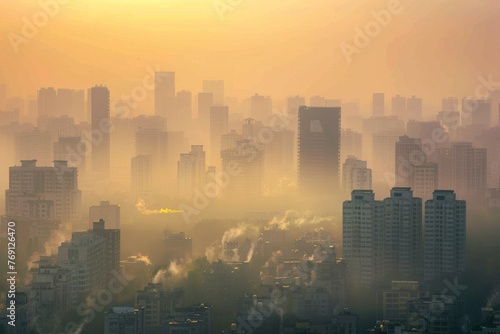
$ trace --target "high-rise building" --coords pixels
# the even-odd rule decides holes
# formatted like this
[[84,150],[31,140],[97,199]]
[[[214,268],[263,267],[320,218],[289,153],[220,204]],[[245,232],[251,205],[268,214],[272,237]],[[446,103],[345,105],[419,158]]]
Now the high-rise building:
[[400,276],[408,278],[419,278],[422,272],[422,199],[414,197],[410,188],[392,188],[390,197],[380,201],[375,200],[373,190],[353,190],[351,200],[343,202],[343,257],[347,262],[353,281],[356,285],[369,286],[390,276]]
[[391,104],[392,111],[392,115],[395,116],[404,121],[406,121],[407,117],[407,101],[406,97],[403,97],[399,95],[397,95],[392,98],[392,106]]
[[385,97],[384,93],[373,93],[372,109],[373,113],[372,112],[373,117],[380,117],[384,116],[385,112]]
[[163,180],[166,171],[168,148],[168,133],[157,129],[149,129],[141,128],[136,131],[135,136],[135,154],[138,156],[150,156],[152,165],[152,179],[156,185]]
[[427,162],[427,158],[422,149],[422,144],[420,139],[416,138],[411,138],[407,136],[401,136],[395,144],[395,182],[398,187],[413,187],[413,179],[415,167],[423,164]]
[[227,106],[213,106],[210,110],[210,155],[211,159],[210,160],[211,164],[216,166],[220,165],[221,135],[228,133],[228,117],[229,111]]
[[152,194],[153,183],[152,174],[153,166],[152,159],[151,155],[139,155],[131,158],[131,186],[132,192],[135,197],[146,197]]
[[54,160],[61,160],[68,161],[68,166],[73,167],[77,167],[80,177],[85,175],[86,167],[87,150],[86,143],[82,141],[80,136],[70,137],[64,136],[60,136],[53,146],[53,150]]
[[196,190],[202,192],[206,181],[205,172],[205,152],[203,149],[203,145],[192,145],[190,153],[181,154],[178,163],[178,195],[179,199],[188,201],[192,200]]
[[54,212],[53,218],[59,220],[63,223],[79,222],[81,218],[81,192],[78,188],[78,183],[77,168],[73,167],[68,167],[66,161],[54,161],[54,167],[40,167],[36,166],[36,160],[22,160],[20,166],[9,167],[9,188],[6,192],[6,216],[22,216],[30,202],[34,200],[51,201]]
[[317,96],[314,96],[310,97],[310,106],[313,107],[325,107],[327,106],[327,102],[325,97],[319,96],[315,95]]
[[57,89],[57,99],[56,103],[57,107],[56,116],[67,115],[80,122],[86,120],[85,111],[84,90],[64,89]]
[[341,129],[341,161],[345,161],[348,156],[351,155],[358,157],[362,157],[362,142],[363,138],[361,133],[354,131],[350,129]]
[[175,119],[171,119],[170,122],[172,126],[169,126],[169,129],[182,130],[186,130],[190,128],[192,117],[192,95],[190,91],[183,90],[177,93],[176,102],[176,112],[177,116]]
[[422,98],[418,98],[414,96],[411,96],[413,97],[407,99],[407,120],[411,120],[420,121],[422,117],[423,107],[423,105]]
[[461,114],[462,124],[464,127],[473,125],[482,127],[486,129],[490,127],[491,121],[491,104],[489,100],[472,98],[464,98],[462,101],[462,105]]
[[31,269],[32,276],[32,280],[30,285],[30,289],[34,294],[37,301],[37,313],[41,316],[48,316],[52,314],[65,313],[70,307],[69,292],[71,277],[71,272],[58,266],[56,262],[56,256],[41,256],[35,267]]
[[94,135],[92,142],[92,172],[104,177],[109,177],[110,171],[110,94],[108,89],[103,86],[96,86],[90,89],[91,122],[91,130]]
[[111,204],[109,201],[101,201],[100,205],[96,205],[90,206],[89,211],[89,224],[90,228],[94,228],[94,222],[98,222],[102,219],[104,220],[108,229],[120,229],[120,206]]
[[141,307],[137,308],[133,306],[114,306],[104,313],[104,334],[145,334],[145,308]]
[[105,250],[104,254],[102,255],[105,261],[104,266],[104,274],[106,279],[110,279],[113,275],[120,272],[120,229],[114,228],[110,229],[105,227],[105,222],[102,218],[97,221],[94,221],[92,229],[89,229],[88,232],[102,237],[106,239]]
[[457,274],[465,271],[466,267],[466,202],[463,200],[457,200],[455,192],[451,190],[436,190],[433,194],[433,199],[426,201],[425,205],[424,252],[424,276],[426,280],[438,279],[441,274]]
[[183,302],[184,290],[180,289],[168,290],[164,288],[162,283],[150,283],[141,291],[136,291],[135,300],[135,306],[144,307],[145,317],[145,327],[151,327],[160,326],[166,317],[173,314],[176,308],[183,306]]
[[41,131],[37,128],[32,130],[19,132],[15,134],[16,161],[27,160],[36,160],[43,164],[49,164],[53,159],[53,154],[52,136],[50,132],[46,131]]
[[273,110],[273,106],[271,97],[267,96],[263,96],[258,94],[256,94],[250,98],[250,116],[256,120],[267,124],[269,120],[272,115]]
[[383,244],[383,266],[384,276],[389,275],[400,275],[404,277],[416,279],[420,277],[422,270],[422,199],[414,197],[411,188],[393,188],[391,191],[391,196],[383,200],[384,208],[383,239],[379,241]]
[[71,274],[69,293],[69,301],[72,306],[76,306],[77,302],[82,300],[88,296],[91,292],[103,287],[104,285],[106,274],[105,270],[106,266],[106,238],[89,232],[73,232],[71,240],[63,242],[58,249],[57,264],[63,268],[69,270]]
[[354,190],[372,190],[372,173],[371,169],[367,168],[367,162],[358,159],[354,156],[348,156],[343,164],[342,169],[342,186],[344,193],[349,194]]
[[38,92],[37,106],[38,112],[38,117],[45,116],[56,116],[57,110],[57,94],[56,90],[52,86],[47,88],[41,88]]
[[235,165],[238,167],[238,173],[231,176],[231,180],[228,184],[222,191],[224,197],[231,199],[258,199],[262,194],[263,170],[264,162],[263,151],[256,147],[252,140],[243,140],[239,142],[235,148],[226,150],[221,152],[222,170],[233,170]]
[[155,115],[161,116],[167,119],[167,127],[170,128],[170,123],[172,120],[172,115],[176,109],[175,102],[176,98],[175,79],[175,72],[155,72]]
[[437,148],[435,153],[432,158],[438,166],[438,182],[440,189],[453,189],[456,193],[458,197],[462,198],[475,205],[481,204],[485,197],[487,188],[487,150],[484,148],[475,148],[471,143],[465,142],[457,142],[445,147]]
[[342,227],[343,253],[343,258],[347,262],[352,282],[356,285],[360,285],[369,286],[383,277],[383,259],[382,255],[383,245],[381,241],[383,234],[382,226],[384,221],[385,215],[384,206],[382,202],[376,200],[372,190],[353,190],[351,200],[343,202],[343,223]]
[[432,194],[434,190],[438,189],[439,182],[438,181],[438,165],[432,162],[427,162],[422,164],[413,166],[412,178],[411,182],[411,186],[414,192],[415,197],[422,198],[424,201],[432,198]]
[[305,98],[300,96],[294,96],[292,97],[288,97],[286,103],[286,109],[287,115],[296,116],[294,117],[298,116],[298,111],[300,106],[304,106],[306,105],[305,100]]
[[213,97],[213,101],[214,105],[224,105],[225,101],[225,94],[224,81],[222,80],[203,80],[203,92],[206,93],[212,93]]
[[211,108],[214,104],[214,98],[213,93],[209,93],[201,92],[199,93],[198,94],[198,118],[199,122],[203,125],[209,124],[210,120],[210,112]]
[[340,190],[340,139],[341,112],[340,108],[318,107],[308,107],[304,106],[299,108],[298,135],[298,188],[305,194],[326,194],[333,195]]

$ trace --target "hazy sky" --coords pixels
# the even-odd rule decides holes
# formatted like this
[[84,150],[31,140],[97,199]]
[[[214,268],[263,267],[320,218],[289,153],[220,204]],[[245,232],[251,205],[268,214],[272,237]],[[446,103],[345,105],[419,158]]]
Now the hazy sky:
[[[457,0],[435,1],[400,0],[401,12],[392,16],[391,22],[385,27],[348,63],[341,52],[340,42],[352,43],[356,27],[364,29],[366,24],[374,20],[370,12],[387,9],[391,1],[309,0],[64,0],[56,14],[40,27],[34,37],[24,40],[16,54],[9,40],[14,32],[22,37],[23,17],[31,22],[42,10],[37,0],[0,0],[0,82],[8,83],[11,94],[34,94],[39,86],[86,88],[98,83],[108,85],[114,97],[129,93],[135,85],[141,84],[148,67],[177,72],[177,89],[201,90],[201,79],[225,79],[228,96],[248,96],[257,92],[279,98],[293,94],[311,95],[319,94],[334,98],[369,98],[373,91],[384,91],[389,94],[399,93],[406,95],[413,93],[426,97],[439,97],[447,95],[470,95],[477,84],[477,75],[492,75],[500,82],[500,46],[498,33],[500,29],[500,0]],[[220,16],[215,8],[216,4],[235,7]],[[43,4],[52,0],[40,0]]]

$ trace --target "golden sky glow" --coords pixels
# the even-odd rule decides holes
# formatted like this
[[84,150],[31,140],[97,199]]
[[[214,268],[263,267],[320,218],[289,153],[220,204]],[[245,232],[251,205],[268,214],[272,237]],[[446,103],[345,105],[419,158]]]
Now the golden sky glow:
[[[281,98],[293,94],[312,95],[319,94],[334,98],[367,98],[374,91],[436,97],[448,95],[469,95],[477,84],[477,77],[490,75],[499,78],[500,45],[498,41],[500,2],[493,0],[418,1],[414,0],[400,0],[401,13],[392,16],[391,22],[347,63],[339,46],[343,42],[352,43],[356,27],[362,28],[373,19],[371,12],[387,9],[390,1],[304,0],[241,0],[219,0],[65,0],[55,15],[39,28],[35,36],[19,46],[19,52],[15,53],[9,41],[9,33],[21,34],[24,16],[29,20],[42,10],[38,1],[1,0],[0,5],[0,82],[7,83],[12,94],[23,95],[34,94],[39,86],[86,88],[98,83],[107,84],[115,97],[128,92],[143,79],[148,66],[176,72],[178,89],[200,90],[202,79],[226,79],[227,95],[244,97],[258,92]],[[237,4],[221,18],[215,7],[216,3]]]

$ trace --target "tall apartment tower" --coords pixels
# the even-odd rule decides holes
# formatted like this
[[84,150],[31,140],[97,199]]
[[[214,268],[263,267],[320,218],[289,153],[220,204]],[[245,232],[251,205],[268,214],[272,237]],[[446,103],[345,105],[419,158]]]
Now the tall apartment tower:
[[167,119],[167,128],[169,128],[169,124],[172,120],[172,115],[175,111],[176,107],[175,103],[176,101],[175,78],[175,72],[155,72],[155,115],[163,117]]
[[92,142],[92,172],[104,177],[109,177],[110,171],[110,93],[107,87],[101,86],[96,86],[90,89],[91,124],[91,129],[92,133],[98,133],[101,140],[96,140]]
[[37,104],[38,116],[55,116],[57,111],[57,94],[56,89],[52,87],[46,88],[41,88],[38,92]]
[[120,272],[120,229],[111,228],[113,229],[106,228],[106,223],[102,218],[97,221],[93,222],[93,227],[88,232],[102,237],[106,239],[106,243],[104,257],[105,261],[104,266],[104,273],[105,277],[110,278],[115,274]]
[[263,169],[264,161],[263,152],[257,148],[253,141],[245,139],[237,143],[236,147],[231,149],[225,150],[221,152],[222,170],[230,170],[238,166],[238,174],[231,176],[231,180],[226,187],[221,190],[222,194],[227,198],[234,199],[258,199],[262,194]]
[[380,201],[376,201],[372,190],[353,190],[351,200],[343,202],[343,257],[348,264],[352,281],[356,285],[370,286],[374,282],[382,278],[383,272],[382,243],[380,242],[382,238],[382,227],[384,218],[384,206]]
[[466,202],[463,200],[457,200],[454,191],[450,190],[436,190],[433,194],[433,199],[426,201],[425,206],[424,269],[424,276],[426,280],[438,279],[441,274],[457,274],[465,271],[466,267]]
[[340,190],[340,145],[341,109],[337,107],[309,107],[303,106],[299,108],[298,133],[298,184],[299,190],[305,194],[315,194],[332,195]]
[[397,117],[405,121],[407,117],[407,101],[406,97],[403,97],[399,95],[397,95],[392,98],[392,102],[391,106],[392,110],[392,115]]
[[384,259],[383,268],[385,275],[392,274],[401,275],[406,278],[416,279],[419,278],[422,270],[422,199],[414,197],[411,188],[392,188],[389,198],[383,199],[385,214],[383,230],[384,232],[384,238],[382,242],[384,247],[383,254]]
[[228,133],[228,128],[229,110],[227,106],[213,106],[210,110],[210,150],[211,164],[218,166],[220,165],[221,135]]
[[131,189],[134,197],[146,197],[151,195],[152,191],[153,177],[152,179],[153,171],[152,155],[137,155],[131,159]]
[[6,192],[6,215],[24,217],[30,202],[37,201],[49,201],[53,203],[50,206],[54,208],[54,214],[53,218],[59,220],[63,223],[79,222],[81,218],[81,192],[78,188],[78,179],[77,168],[73,167],[68,167],[66,161],[54,161],[54,167],[40,167],[36,166],[36,160],[22,160],[20,166],[9,167],[9,188]]
[[372,107],[373,109],[373,117],[380,117],[384,116],[385,112],[385,97],[384,93],[373,93]]
[[413,97],[407,99],[407,120],[411,120],[420,121],[422,118],[423,107],[423,103],[422,98],[417,98],[419,97],[411,96]]
[[250,111],[251,117],[258,121],[260,121],[267,124],[272,114],[272,101],[271,97],[267,96],[263,96],[258,94],[256,94],[250,98]]
[[112,229],[120,229],[120,206],[111,204],[109,201],[101,201],[99,205],[94,205],[89,208],[89,228],[94,228],[94,223],[100,221],[101,219],[105,221],[107,228]]
[[71,275],[69,294],[70,304],[74,306],[77,302],[82,300],[92,292],[101,288],[104,286],[106,275],[105,271],[106,265],[106,238],[87,232],[73,232],[71,240],[63,242],[58,248],[57,265],[70,271]]
[[485,196],[487,188],[487,150],[484,148],[477,148],[468,142],[458,142],[451,145],[452,146],[438,148],[433,156],[438,166],[438,178],[439,188],[444,189],[453,189],[459,198],[462,198],[475,204],[481,204],[481,201]]
[[291,96],[293,97],[288,97],[286,101],[286,109],[287,115],[294,116],[295,118],[298,114],[298,111],[300,106],[304,106],[306,105],[305,100],[305,98],[300,96]]
[[206,181],[205,168],[206,161],[205,156],[205,152],[203,149],[203,145],[192,145],[189,153],[180,155],[180,159],[178,162],[178,193],[179,199],[186,200],[192,200],[195,190],[202,191]]
[[342,186],[344,193],[349,194],[354,190],[372,190],[372,173],[371,169],[367,168],[367,162],[362,160],[357,159],[355,156],[348,156],[343,165],[342,170]]

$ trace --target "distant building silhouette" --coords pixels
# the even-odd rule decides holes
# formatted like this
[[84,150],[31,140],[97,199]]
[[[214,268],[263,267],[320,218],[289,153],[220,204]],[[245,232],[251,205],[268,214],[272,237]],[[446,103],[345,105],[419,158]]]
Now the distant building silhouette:
[[108,89],[103,86],[96,86],[90,89],[91,122],[91,130],[93,135],[92,144],[92,172],[103,177],[108,178],[110,173],[110,94]]
[[316,107],[308,107],[304,106],[299,109],[298,131],[298,187],[301,192],[306,195],[320,194],[325,195],[333,195],[340,190],[340,138],[341,112],[340,108]]

